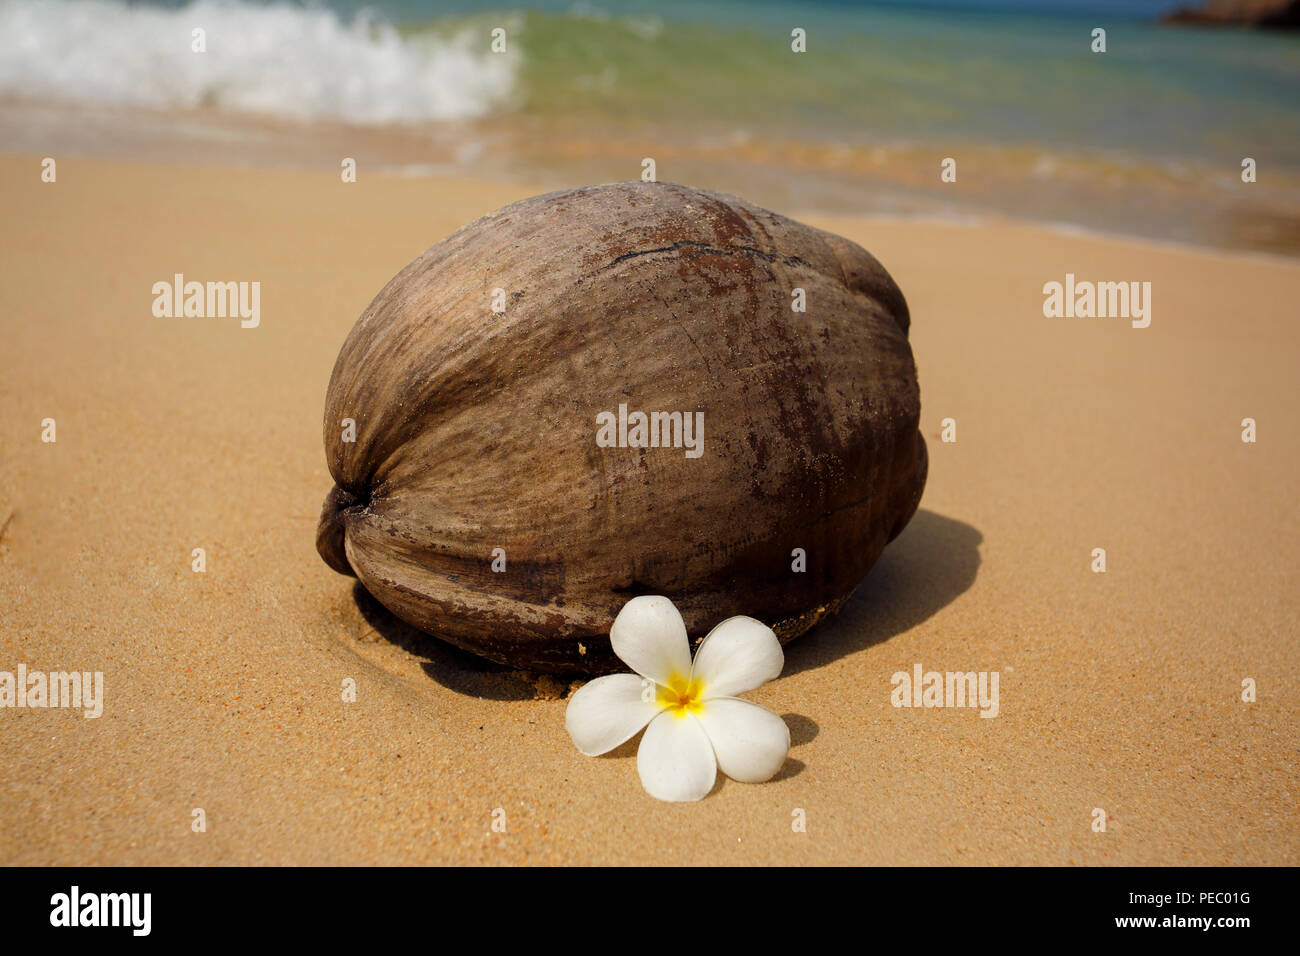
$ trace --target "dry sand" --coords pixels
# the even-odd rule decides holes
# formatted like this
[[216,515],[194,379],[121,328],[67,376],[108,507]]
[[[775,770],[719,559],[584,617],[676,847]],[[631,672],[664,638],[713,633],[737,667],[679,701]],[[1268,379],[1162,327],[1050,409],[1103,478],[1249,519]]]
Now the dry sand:
[[[329,486],[319,431],[325,384],[344,335],[373,295],[404,263],[457,227],[533,190],[463,182],[367,177],[344,187],[336,175],[198,169],[62,159],[56,184],[41,184],[37,157],[0,157],[4,193],[0,431],[0,668],[103,670],[106,702],[99,720],[60,710],[0,710],[0,862],[35,864],[436,863],[1298,864],[1297,791],[1297,470],[1300,265],[997,224],[977,227],[812,219],[863,244],[889,267],[910,300],[931,468],[922,510],[838,617],[789,648],[784,676],[749,696],[788,718],[795,742],[786,769],[768,785],[725,783],[698,805],[662,805],[642,793],[631,745],[604,759],[580,757],[563,731],[563,686],[490,667],[397,625],[321,562],[312,545],[318,507]],[[190,278],[261,281],[262,326],[243,331],[234,320],[153,318],[151,286],[180,270]],[[1138,331],[1121,319],[1044,319],[1041,286],[1065,276],[1153,282],[1153,325]],[[892,708],[890,675],[919,663],[927,669],[1000,671],[1000,713]],[[1108,573],[1089,571],[1093,547],[1108,549]],[[1258,420],[1258,443],[1240,441],[1240,420]],[[957,443],[939,442],[943,418],[957,419]],[[194,547],[207,549],[207,573],[190,571]],[[45,417],[57,419],[57,443],[39,440]],[[1244,677],[1258,682],[1258,702],[1240,700]],[[346,677],[358,681],[357,703],[340,700]],[[807,833],[791,832],[793,809],[806,810]],[[206,811],[207,832],[191,832],[192,809]],[[1093,808],[1106,811],[1107,832],[1092,832]],[[506,810],[505,834],[490,829],[496,807]]]

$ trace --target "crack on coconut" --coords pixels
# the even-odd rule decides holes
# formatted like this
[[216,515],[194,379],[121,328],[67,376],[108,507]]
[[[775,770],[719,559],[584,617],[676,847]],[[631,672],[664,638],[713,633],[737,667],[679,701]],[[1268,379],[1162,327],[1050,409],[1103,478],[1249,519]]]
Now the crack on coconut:
[[670,245],[650,249],[627,252],[616,257],[600,270],[608,269],[626,260],[644,256],[679,251],[683,249],[689,249],[697,255],[710,254],[728,255],[739,253],[748,255],[769,263],[780,262],[786,265],[810,267],[809,263],[799,257],[783,255],[747,246],[717,245],[695,240],[681,240]]

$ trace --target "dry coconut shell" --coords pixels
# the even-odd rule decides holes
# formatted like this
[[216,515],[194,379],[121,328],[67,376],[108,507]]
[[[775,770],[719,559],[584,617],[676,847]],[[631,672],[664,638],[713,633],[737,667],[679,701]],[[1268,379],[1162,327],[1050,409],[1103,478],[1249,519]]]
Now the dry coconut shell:
[[[344,342],[329,383],[324,420],[325,449],[335,486],[325,501],[317,537],[318,552],[334,570],[353,575],[396,616],[437,637],[492,660],[532,670],[598,672],[625,669],[612,653],[607,632],[618,610],[635,595],[664,594],[678,606],[694,639],[731,615],[755,616],[788,642],[842,604],[917,509],[928,470],[905,299],[889,275],[871,254],[849,241],[731,197],[675,184],[632,182],[552,193],[514,204],[462,228],[409,263],[375,298]],[[661,413],[642,429],[636,413]]]

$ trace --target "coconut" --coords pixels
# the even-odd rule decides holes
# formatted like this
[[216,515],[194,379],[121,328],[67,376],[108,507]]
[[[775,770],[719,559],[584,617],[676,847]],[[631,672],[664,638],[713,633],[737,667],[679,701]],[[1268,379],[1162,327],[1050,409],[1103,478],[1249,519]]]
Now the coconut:
[[328,386],[324,419],[325,450],[335,486],[326,497],[317,536],[317,549],[332,569],[352,575],[392,613],[423,631],[492,660],[537,671],[599,673],[622,668],[610,649],[608,630],[619,609],[635,595],[664,594],[679,608],[693,639],[733,614],[755,616],[788,642],[840,607],[917,509],[926,477],[927,451],[919,430],[919,394],[904,296],[879,262],[856,244],[729,196],[669,183],[632,182],[557,192],[516,203],[466,226],[420,255],[385,286],[359,319],[341,349]]

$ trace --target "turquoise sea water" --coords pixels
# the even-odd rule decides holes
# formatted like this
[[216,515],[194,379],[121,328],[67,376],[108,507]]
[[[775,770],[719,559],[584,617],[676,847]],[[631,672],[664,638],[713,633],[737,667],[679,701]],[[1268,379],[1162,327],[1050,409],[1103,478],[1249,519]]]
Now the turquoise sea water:
[[[607,3],[527,16],[519,33],[526,55],[518,92],[525,111],[634,115],[658,126],[699,133],[741,131],[761,138],[806,137],[853,145],[966,141],[998,145],[1040,145],[1054,151],[1104,152],[1174,162],[1181,159],[1231,163],[1258,152],[1275,164],[1300,167],[1300,37],[1247,31],[1176,28],[1133,16],[1048,12],[1058,5],[1042,4],[1038,10],[808,4],[670,3]],[[808,54],[790,53],[790,29],[797,25],[808,31]],[[1103,56],[1090,51],[1092,28],[1106,28],[1108,50]]]

